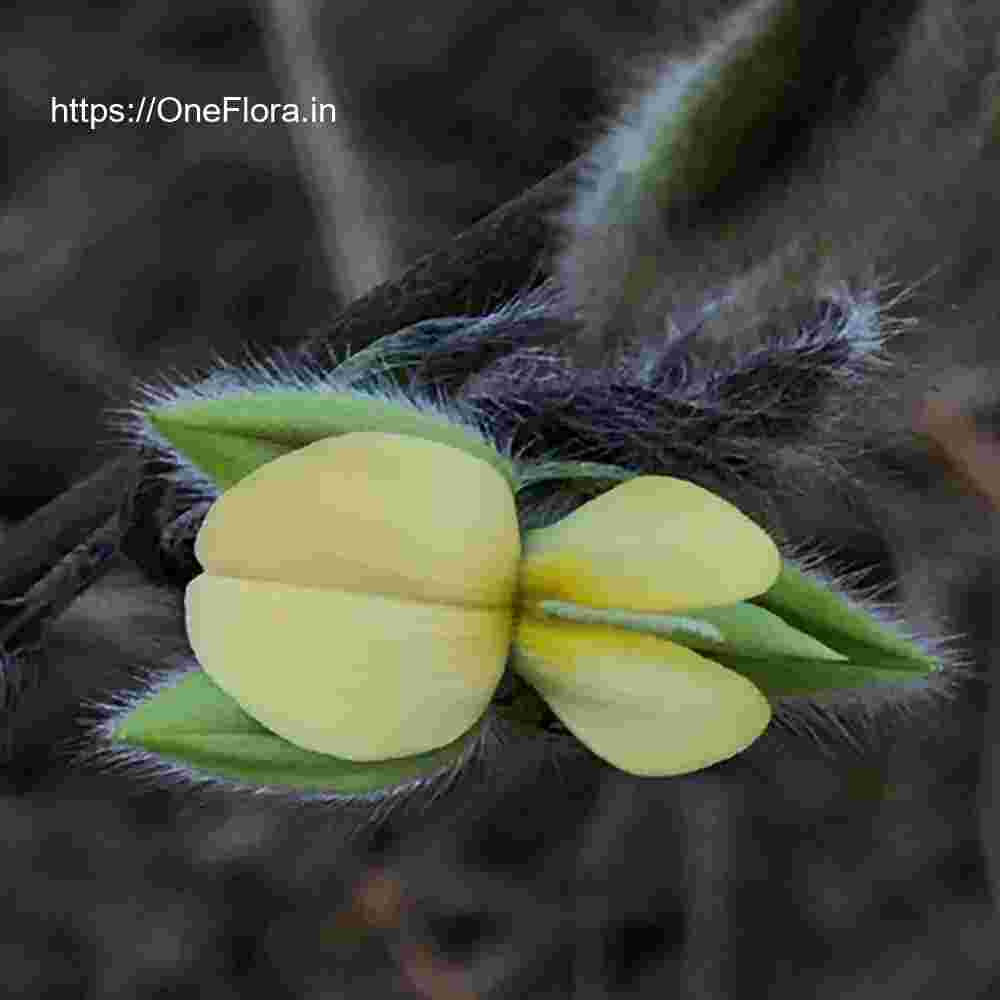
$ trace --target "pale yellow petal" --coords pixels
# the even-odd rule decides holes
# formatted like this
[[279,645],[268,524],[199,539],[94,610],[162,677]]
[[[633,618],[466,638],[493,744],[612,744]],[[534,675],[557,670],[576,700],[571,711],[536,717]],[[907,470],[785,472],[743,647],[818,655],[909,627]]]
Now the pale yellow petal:
[[327,587],[478,606],[510,604],[521,549],[513,494],[503,477],[486,462],[457,449],[428,440],[378,432],[358,432],[322,440],[269,462],[225,492],[210,510],[197,539],[196,554],[203,567],[215,575],[284,582],[309,587]]
[[471,728],[484,713],[504,669],[511,637],[511,610],[436,605],[343,591],[304,588],[270,582],[233,579],[205,574],[190,583],[186,596],[188,636],[202,668],[254,718],[282,737],[303,748],[357,761],[379,760],[416,754],[447,744]]
[[519,578],[521,601],[527,605],[544,600],[559,599],[589,606],[626,610],[670,612],[736,603],[766,591],[778,576],[781,560],[775,544],[763,530],[733,505],[693,483],[671,477],[643,476],[631,480],[586,503],[558,523],[526,534]]
[[514,643],[515,669],[530,682],[571,732],[597,755],[620,769],[636,775],[664,776],[688,773],[729,758],[745,749],[765,730],[772,713],[767,699],[749,680],[715,662],[664,639],[612,627],[527,618],[517,624]]

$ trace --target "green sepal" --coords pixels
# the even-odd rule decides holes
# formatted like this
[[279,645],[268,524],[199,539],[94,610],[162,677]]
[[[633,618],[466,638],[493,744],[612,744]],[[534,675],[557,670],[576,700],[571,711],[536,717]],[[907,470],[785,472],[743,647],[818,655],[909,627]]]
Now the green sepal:
[[293,450],[292,446],[271,442],[257,438],[227,433],[211,433],[200,427],[187,426],[183,421],[175,421],[170,411],[150,415],[151,421],[159,432],[170,441],[171,445],[208,476],[222,489],[226,489],[258,468]]
[[422,410],[403,402],[358,394],[317,391],[267,391],[173,404],[152,410],[148,418],[157,431],[224,490],[274,458],[324,438],[356,431],[377,431],[413,436],[452,446],[489,463],[514,487],[516,481],[512,463],[475,432],[434,411]]
[[839,660],[783,656],[756,657],[716,651],[710,658],[749,679],[769,698],[820,694],[826,692],[848,691],[875,686],[888,686],[897,689],[909,686],[921,687],[925,684],[924,675],[914,672],[911,662],[887,656],[875,657],[862,663]]
[[544,482],[563,481],[578,481],[589,490],[599,489],[599,484],[618,484],[636,477],[639,473],[611,464],[580,461],[541,461],[520,466],[517,471],[517,492]]
[[406,327],[394,333],[386,335],[352,354],[334,368],[333,372],[339,381],[347,384],[367,380],[383,378],[391,373],[397,381],[406,381],[406,369],[421,364],[425,359],[429,350],[440,346],[451,335],[468,327],[469,316],[428,318]]
[[167,761],[205,773],[209,777],[228,779],[255,786],[270,785],[308,791],[358,795],[388,791],[401,784],[434,776],[455,765],[476,740],[480,724],[449,745],[420,755],[379,762],[358,763],[299,748],[266,729],[249,715],[202,671],[191,672],[173,686],[160,690],[118,721],[112,731],[113,742],[153,752]]
[[894,670],[927,673],[940,669],[937,660],[906,639],[883,626],[868,611],[851,606],[846,599],[785,561],[777,580],[765,594],[753,599],[753,603],[774,613],[790,625],[814,637],[828,647],[842,654],[855,664],[878,663],[886,660],[892,662]]
[[[806,594],[820,593],[817,605],[827,610],[832,618],[834,611],[862,617],[859,623],[850,618],[857,634],[866,634],[874,627],[876,637],[885,639],[883,647],[844,640],[840,632],[819,634],[794,625],[771,610],[746,602],[728,606],[688,611],[684,615],[629,612],[578,606],[562,601],[542,601],[537,608],[547,616],[585,624],[603,624],[659,636],[700,653],[749,678],[770,698],[859,688],[876,684],[900,686],[919,682],[932,668],[915,664],[912,656],[898,655],[903,645],[910,651],[909,644],[890,634],[884,638],[881,629],[859,612],[850,608],[835,594],[805,578]],[[802,615],[795,624],[808,625]]]
[[844,660],[842,656],[808,635],[790,626],[775,614],[745,602],[727,606],[689,611],[682,615],[634,612],[578,606],[563,601],[542,601],[538,609],[550,617],[586,624],[603,624],[659,636],[696,651],[712,655],[721,652],[750,657],[792,656],[807,659]]

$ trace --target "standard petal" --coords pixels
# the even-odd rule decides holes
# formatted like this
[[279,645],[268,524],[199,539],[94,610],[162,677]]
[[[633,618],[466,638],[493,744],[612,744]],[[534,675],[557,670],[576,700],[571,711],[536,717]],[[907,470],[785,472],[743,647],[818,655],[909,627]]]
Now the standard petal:
[[227,491],[211,508],[197,539],[196,554],[203,567],[213,575],[275,581],[307,587],[328,587],[448,603],[481,606],[508,605],[512,599],[521,544],[511,487],[491,465],[455,448],[427,440],[378,432],[360,432],[321,440],[268,463]]
[[205,672],[261,724],[299,747],[356,761],[375,761],[417,754],[447,745],[471,728],[484,713],[505,666],[511,635],[511,610],[435,605],[355,592],[303,588],[272,582],[235,579],[204,574],[190,583],[186,597],[188,637]]
[[770,536],[733,505],[693,483],[671,477],[639,476],[584,504],[558,523],[526,534],[519,578],[520,597],[525,606],[553,598],[596,607],[638,611],[670,612],[735,603],[760,594],[776,580],[782,560]]
[[772,714],[769,703],[762,693],[746,678],[668,640],[612,627],[523,618],[515,627],[514,666],[539,692],[562,722],[594,753],[620,769],[636,775],[663,776],[689,773],[726,759],[745,749],[764,731]]

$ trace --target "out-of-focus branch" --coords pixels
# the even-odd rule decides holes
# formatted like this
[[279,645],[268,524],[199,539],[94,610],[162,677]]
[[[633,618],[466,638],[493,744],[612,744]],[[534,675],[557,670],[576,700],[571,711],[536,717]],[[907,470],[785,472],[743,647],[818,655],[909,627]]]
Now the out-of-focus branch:
[[262,9],[267,22],[270,54],[276,77],[289,102],[297,103],[302,110],[325,103],[338,108],[337,122],[291,125],[291,134],[303,178],[310,194],[327,262],[343,301],[351,302],[387,278],[400,265],[394,258],[385,208],[362,163],[351,148],[349,122],[345,121],[329,83],[316,33],[316,7],[310,0],[263,0]]
[[108,462],[86,479],[81,481],[7,532],[0,547],[0,599],[10,600],[18,597],[41,578],[64,556],[81,543],[114,515],[124,501],[137,476],[139,459],[132,455],[125,455]]

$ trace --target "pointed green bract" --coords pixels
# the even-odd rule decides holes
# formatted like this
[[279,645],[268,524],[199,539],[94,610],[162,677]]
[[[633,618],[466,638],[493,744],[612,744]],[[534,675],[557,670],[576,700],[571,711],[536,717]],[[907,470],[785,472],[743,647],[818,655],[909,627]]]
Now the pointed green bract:
[[[742,602],[734,605],[688,612],[691,617],[716,626],[723,635],[722,645],[715,648],[753,657],[789,656],[823,660],[845,660],[844,656],[823,644],[818,638],[792,626],[775,614],[748,602]],[[710,652],[713,648],[706,644],[705,649]],[[691,648],[698,648],[693,642]]]
[[417,409],[402,402],[348,393],[312,391],[267,391],[214,399],[178,403],[153,410],[149,415],[150,423],[224,490],[276,457],[324,438],[357,431],[380,431],[426,439],[454,447],[486,462],[499,471],[513,487],[515,479],[512,463],[473,431],[439,413]]
[[200,427],[190,427],[173,419],[168,410],[150,415],[150,420],[156,428],[173,446],[224,491],[260,467],[295,449],[291,446],[252,437],[244,437],[227,433],[211,433]]
[[841,596],[785,561],[777,579],[770,589],[751,602],[777,615],[790,625],[810,635],[857,664],[891,662],[894,670],[927,673],[940,669],[938,662],[916,645],[883,626],[868,611],[853,607]]
[[447,746],[417,756],[372,763],[356,763],[301,749],[275,735],[248,715],[202,671],[193,672],[171,687],[160,690],[117,722],[111,735],[114,742],[150,751],[168,762],[202,771],[208,776],[229,779],[254,785],[272,785],[310,791],[349,794],[379,793],[411,781],[432,777],[455,765],[478,736],[478,726]]
[[891,686],[897,689],[912,686],[922,687],[925,683],[925,675],[916,673],[909,661],[887,656],[874,656],[863,662],[784,656],[757,657],[719,652],[713,652],[712,659],[751,681],[769,698],[820,694],[826,692],[850,691],[873,686]]

